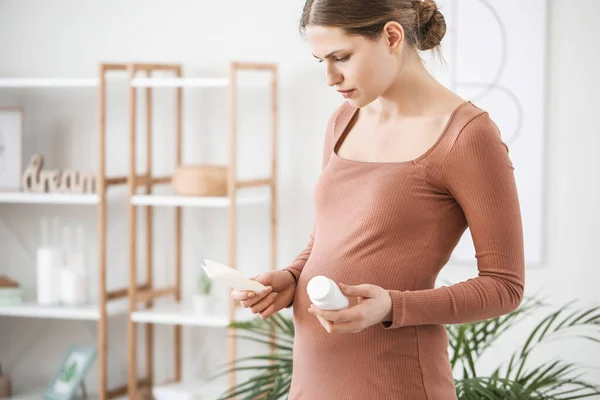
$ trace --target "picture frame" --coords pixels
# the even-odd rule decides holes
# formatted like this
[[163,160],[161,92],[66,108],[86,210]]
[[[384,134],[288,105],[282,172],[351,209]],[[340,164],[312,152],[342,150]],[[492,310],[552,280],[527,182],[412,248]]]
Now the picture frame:
[[74,398],[78,390],[82,387],[83,393],[83,397],[86,398],[84,379],[90,367],[95,359],[97,351],[94,347],[86,346],[71,346],[65,355],[54,378],[50,383],[44,395],[44,400],[70,400]]
[[0,191],[21,190],[21,178],[23,166],[24,119],[24,111],[22,107],[18,106],[12,106],[8,107],[0,107]]

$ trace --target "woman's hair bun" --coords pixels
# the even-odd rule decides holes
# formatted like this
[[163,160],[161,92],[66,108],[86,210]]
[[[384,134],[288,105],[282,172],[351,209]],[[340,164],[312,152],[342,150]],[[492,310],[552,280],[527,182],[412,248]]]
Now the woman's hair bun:
[[446,24],[444,16],[438,9],[437,5],[434,0],[416,0],[416,42],[416,48],[423,51],[432,49],[440,44],[446,32]]

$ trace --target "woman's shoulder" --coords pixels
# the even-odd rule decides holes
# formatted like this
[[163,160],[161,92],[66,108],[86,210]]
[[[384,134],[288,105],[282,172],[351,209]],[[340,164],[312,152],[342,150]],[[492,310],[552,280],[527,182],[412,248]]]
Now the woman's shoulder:
[[469,101],[457,112],[452,123],[453,128],[456,132],[456,138],[460,138],[461,142],[468,142],[486,140],[502,140],[500,129],[487,110]]
[[340,123],[343,123],[345,119],[350,118],[356,109],[352,105],[345,101],[338,105],[333,111],[330,115],[327,123],[328,129],[328,133],[333,134],[336,129]]
[[508,156],[509,148],[502,136],[502,132],[488,111],[470,102],[456,114],[453,122],[453,126],[448,133],[446,151],[441,164],[448,164],[448,160],[453,160],[453,163],[463,163],[468,168],[474,160],[485,160],[488,162],[495,160],[500,160],[505,161],[512,166]]
[[470,124],[473,120],[478,119],[480,120],[489,118],[489,114],[487,110],[475,104],[470,100],[466,100],[456,108],[452,116],[452,123],[459,129],[463,129]]
[[338,105],[330,115],[327,124],[325,133],[326,141],[331,146],[335,143],[341,134],[345,127],[350,121],[356,110],[352,105],[347,102],[343,102],[342,104]]

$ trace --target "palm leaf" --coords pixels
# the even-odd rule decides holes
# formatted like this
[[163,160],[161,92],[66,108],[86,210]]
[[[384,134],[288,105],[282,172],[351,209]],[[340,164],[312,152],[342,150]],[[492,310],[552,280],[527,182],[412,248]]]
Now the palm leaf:
[[[213,376],[211,379],[233,372],[255,370],[257,374],[238,384],[218,399],[223,400],[236,398],[247,399],[255,399],[276,400],[288,394],[291,382],[292,364],[292,354],[294,334],[293,322],[277,313],[265,320],[257,317],[249,321],[234,321],[229,324],[229,328],[245,331],[247,334],[233,334],[235,338],[248,340],[256,343],[273,346],[275,354],[260,355],[241,358],[226,364],[227,368]],[[255,364],[260,361],[272,363],[266,364]]]
[[[521,349],[517,353],[518,365],[516,371],[513,368],[505,377],[519,380],[523,379],[527,361],[533,349],[538,345],[550,339],[555,335],[564,333],[575,330],[577,328],[595,328],[598,335],[597,329],[600,325],[600,307],[593,307],[581,310],[569,311],[574,302],[570,302],[551,313],[541,320],[529,336]],[[600,343],[600,338],[586,335],[577,335],[580,337],[589,340],[593,343]]]
[[493,376],[491,377],[475,377],[456,381],[457,397],[461,400],[527,400],[519,395],[523,390],[518,383],[497,378]]
[[526,298],[518,309],[511,313],[498,317],[482,321],[458,325],[449,325],[446,327],[448,332],[450,352],[452,353],[451,363],[451,367],[454,371],[459,362],[464,366],[466,365],[468,369],[463,377],[465,378],[477,376],[473,360],[479,358],[501,335],[534,312],[538,308],[543,304],[540,301],[532,298]]

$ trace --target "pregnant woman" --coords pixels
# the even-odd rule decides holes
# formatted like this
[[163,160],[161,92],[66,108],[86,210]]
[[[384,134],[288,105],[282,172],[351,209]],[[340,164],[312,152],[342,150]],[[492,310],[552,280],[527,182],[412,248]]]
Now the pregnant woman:
[[[444,324],[461,324],[495,317],[514,311],[522,300],[524,288],[523,230],[513,165],[498,128],[486,111],[456,95],[429,75],[418,52],[437,48],[446,32],[445,20],[434,1],[396,0],[307,0],[300,22],[314,55],[324,66],[327,83],[346,99],[329,120],[325,130],[322,171],[315,188],[315,221],[308,245],[288,267],[253,278],[269,287],[262,293],[232,291],[232,297],[264,318],[293,305],[295,332],[290,400],[355,400],[378,399],[411,400],[449,400],[457,398],[448,353],[448,339]],[[450,286],[435,288],[435,281],[468,226],[476,252],[478,276]],[[312,305],[307,293],[307,283],[318,274],[331,278],[352,301],[348,309],[323,311]]]

